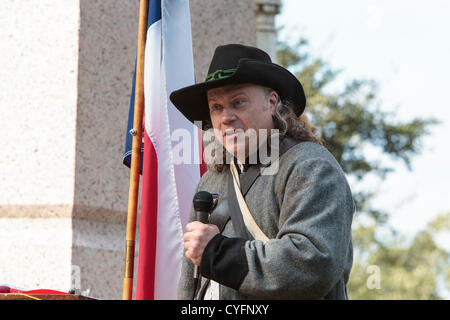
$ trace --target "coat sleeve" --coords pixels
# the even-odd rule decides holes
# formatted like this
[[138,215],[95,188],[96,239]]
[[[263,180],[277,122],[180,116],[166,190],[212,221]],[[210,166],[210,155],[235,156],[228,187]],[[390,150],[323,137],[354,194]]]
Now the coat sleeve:
[[[354,208],[353,200],[345,176],[337,164],[322,158],[317,158],[296,163],[287,177],[280,203],[279,230],[276,238],[264,243],[258,240],[246,241],[236,238],[228,238],[221,235],[214,238],[208,244],[202,257],[201,270],[203,274],[218,282],[231,287],[246,295],[262,298],[277,298],[312,299],[324,297],[342,277],[351,240],[351,225]],[[224,283],[224,275],[227,271],[236,270],[239,277],[235,277],[234,283]],[[237,269],[244,270],[244,274]]]

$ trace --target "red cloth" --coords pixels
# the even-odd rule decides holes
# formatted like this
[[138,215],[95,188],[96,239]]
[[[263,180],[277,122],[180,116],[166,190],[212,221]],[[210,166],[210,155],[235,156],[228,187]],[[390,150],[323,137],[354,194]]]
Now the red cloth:
[[6,286],[0,286],[0,293],[10,293],[10,287]]
[[35,294],[68,294],[67,292],[63,292],[49,289],[41,289],[31,290],[25,291],[13,288],[11,288],[7,286],[0,286],[0,293],[16,293]]
[[68,294],[67,292],[63,292],[55,290],[47,289],[38,289],[34,290],[24,291],[19,291],[20,293],[31,294]]

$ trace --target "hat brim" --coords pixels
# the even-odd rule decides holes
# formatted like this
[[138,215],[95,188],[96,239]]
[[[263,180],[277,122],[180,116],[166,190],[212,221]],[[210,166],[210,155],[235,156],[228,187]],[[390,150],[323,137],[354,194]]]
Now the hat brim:
[[272,88],[279,94],[282,100],[288,100],[293,106],[295,114],[298,116],[303,113],[306,103],[306,99],[303,88],[298,79],[290,72],[277,64],[248,59],[240,59],[235,72],[230,77],[205,82],[182,88],[171,93],[170,99],[177,109],[189,120],[194,123],[194,121],[206,121],[210,120],[209,108],[206,95],[208,90],[226,85],[244,83],[249,83]]

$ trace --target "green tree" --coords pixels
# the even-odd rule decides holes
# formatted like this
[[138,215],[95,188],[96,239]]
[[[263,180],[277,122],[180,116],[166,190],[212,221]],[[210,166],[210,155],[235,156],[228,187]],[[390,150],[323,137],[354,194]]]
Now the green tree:
[[[356,79],[344,84],[343,89],[329,89],[336,82],[341,71],[334,70],[320,58],[312,57],[308,52],[308,41],[301,38],[296,45],[291,46],[286,43],[279,43],[277,53],[277,62],[294,72],[303,85],[307,98],[307,114],[313,124],[317,126],[328,149],[335,157],[349,177],[353,178],[354,197],[357,209],[354,226],[353,237],[355,252],[355,261],[349,285],[349,297],[353,299],[412,299],[438,299],[438,279],[446,274],[448,283],[448,271],[444,271],[449,259],[448,252],[438,247],[433,239],[433,228],[430,226],[418,233],[410,244],[388,224],[389,213],[373,207],[371,200],[375,193],[370,190],[358,189],[358,183],[368,176],[373,174],[383,180],[393,169],[382,159],[387,158],[402,161],[411,171],[411,159],[421,151],[423,137],[429,133],[429,127],[437,123],[435,119],[414,119],[405,122],[397,121],[395,113],[381,112],[377,92],[377,85],[374,80]],[[368,157],[366,152],[368,148],[378,151],[379,158]],[[367,282],[375,280],[378,270],[384,280],[380,284]],[[433,222],[434,228],[450,216],[446,215]]]
[[449,267],[450,257],[449,253],[435,242],[434,238],[437,233],[450,231],[450,213],[439,215],[422,230],[417,233],[411,242],[398,234],[382,240],[376,234],[377,228],[376,224],[367,227],[359,226],[353,231],[353,238],[356,244],[355,249],[355,260],[348,289],[350,299],[440,299],[439,282],[442,286],[442,290],[448,290],[450,286],[450,271]]

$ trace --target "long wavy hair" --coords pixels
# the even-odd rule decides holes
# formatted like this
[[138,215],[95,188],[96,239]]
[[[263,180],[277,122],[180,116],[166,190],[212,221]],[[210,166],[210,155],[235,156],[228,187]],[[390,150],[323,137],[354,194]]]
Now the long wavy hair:
[[[316,127],[310,122],[305,113],[301,114],[298,118],[294,111],[293,104],[288,100],[283,100],[279,99],[276,109],[275,115],[272,116],[274,128],[279,130],[279,137],[281,141],[285,136],[300,141],[307,141],[317,143],[323,146],[326,146],[324,140],[320,138],[320,134]],[[211,143],[216,144],[212,152],[212,161],[208,161],[207,165],[209,170],[213,170],[218,172],[222,172],[227,164],[226,163],[226,156],[227,152],[223,146],[219,146],[220,142],[215,139]],[[220,153],[223,157],[222,159],[217,159],[214,150],[221,147],[224,151]],[[210,121],[208,121],[203,125],[203,130],[213,129]],[[274,90],[266,87],[262,87],[267,97]]]

